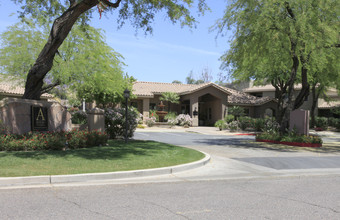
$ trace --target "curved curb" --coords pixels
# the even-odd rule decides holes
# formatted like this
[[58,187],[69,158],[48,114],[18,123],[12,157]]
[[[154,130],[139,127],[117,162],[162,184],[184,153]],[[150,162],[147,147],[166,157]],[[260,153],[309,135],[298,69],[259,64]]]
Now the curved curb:
[[53,184],[68,183],[83,182],[101,180],[108,180],[123,179],[149,176],[160,175],[171,174],[188,170],[196,168],[203,166],[209,162],[211,158],[208,154],[202,152],[200,153],[206,154],[204,158],[198,161],[193,162],[174,166],[158,168],[128,171],[123,171],[104,173],[89,173],[85,174],[63,175],[50,175],[42,176],[20,177],[6,177],[0,178],[0,187],[15,186],[40,185]]

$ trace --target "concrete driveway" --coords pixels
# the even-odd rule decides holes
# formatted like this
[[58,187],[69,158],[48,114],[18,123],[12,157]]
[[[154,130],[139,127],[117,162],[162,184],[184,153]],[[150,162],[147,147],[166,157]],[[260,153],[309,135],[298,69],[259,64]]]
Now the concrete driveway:
[[[283,176],[340,174],[340,145],[331,150],[314,149],[291,147],[285,147],[269,144],[260,144],[255,142],[255,137],[250,135],[221,132],[215,128],[209,127],[198,127],[200,128],[180,129],[168,129],[160,128],[138,129],[135,134],[135,139],[160,141],[167,143],[191,148],[202,151],[211,155],[211,162],[203,167],[177,174],[175,175],[180,178],[197,179],[220,179],[240,177]],[[332,143],[340,142],[340,135],[328,134],[323,137],[324,141]]]

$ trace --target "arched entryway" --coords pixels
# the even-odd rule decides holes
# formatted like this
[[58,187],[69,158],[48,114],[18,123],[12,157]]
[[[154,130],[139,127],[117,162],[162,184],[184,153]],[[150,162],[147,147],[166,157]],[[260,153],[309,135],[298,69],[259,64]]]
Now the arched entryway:
[[221,104],[221,99],[214,96],[209,93],[199,97],[198,100],[199,105],[198,106],[198,114],[199,126],[212,126],[217,120],[221,119],[221,114],[222,116],[221,109],[222,111]]

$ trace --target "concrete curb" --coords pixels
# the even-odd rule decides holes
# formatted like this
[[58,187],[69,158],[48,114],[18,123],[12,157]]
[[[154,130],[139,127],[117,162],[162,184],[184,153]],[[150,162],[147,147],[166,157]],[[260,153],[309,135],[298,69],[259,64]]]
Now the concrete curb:
[[211,158],[207,153],[201,152],[206,155],[203,159],[194,162],[168,167],[149,169],[129,171],[125,171],[105,173],[90,173],[86,174],[64,175],[50,175],[42,176],[20,177],[4,177],[0,178],[0,187],[17,186],[41,185],[56,184],[65,183],[86,182],[90,181],[122,179],[141,177],[170,174],[185,171],[203,166],[209,162]]

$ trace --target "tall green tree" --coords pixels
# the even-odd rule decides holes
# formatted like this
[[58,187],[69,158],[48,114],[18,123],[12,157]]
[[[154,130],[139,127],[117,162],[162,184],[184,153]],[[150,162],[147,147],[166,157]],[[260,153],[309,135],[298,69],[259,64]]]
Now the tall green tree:
[[[52,68],[56,54],[71,30],[74,24],[78,22],[84,25],[88,22],[96,6],[101,14],[106,11],[119,14],[118,26],[122,26],[127,20],[131,22],[134,27],[142,29],[147,32],[152,32],[152,23],[157,12],[165,12],[172,23],[178,22],[182,25],[193,26],[195,22],[194,18],[190,13],[189,8],[193,6],[193,0],[175,0],[171,1],[167,0],[117,0],[115,3],[108,0],[49,0],[45,1],[41,0],[11,0],[22,5],[21,17],[30,16],[34,19],[44,20],[46,23],[54,21],[47,41],[37,58],[28,72],[23,98],[30,99],[39,99],[44,85],[43,80]],[[198,0],[198,7],[200,11],[204,11],[206,7],[204,0]]]
[[[41,90],[41,93],[48,92],[57,86],[62,85],[57,89],[65,94],[65,90],[69,93],[78,94],[78,99],[82,100],[84,98],[88,101],[97,101],[97,103],[105,103],[109,101],[114,102],[119,100],[125,88],[130,86],[128,80],[123,78],[123,57],[108,46],[102,36],[102,31],[89,26],[87,26],[85,33],[81,25],[75,25],[73,29],[65,41],[63,45],[59,48],[58,53],[54,60],[54,68],[47,73],[44,80],[44,85]],[[35,59],[44,45],[44,40],[48,35],[47,28],[38,27],[30,20],[25,19],[25,22],[20,22],[8,28],[9,29],[1,34],[2,44],[0,50],[0,65],[3,75],[16,79],[21,78],[23,82],[26,77],[26,73],[30,68]]]
[[178,94],[173,92],[163,92],[160,98],[161,101],[167,101],[168,107],[168,112],[170,112],[170,105],[171,103],[178,104],[180,98]]
[[[227,30],[232,30],[234,34],[230,45],[230,49],[221,57],[222,65],[222,69],[228,70],[233,78],[240,80],[253,79],[258,84],[264,84],[270,82],[276,89],[276,97],[278,100],[278,110],[277,119],[281,126],[280,130],[283,134],[289,126],[289,119],[291,111],[300,107],[308,96],[310,89],[309,73],[316,66],[311,63],[315,60],[310,58],[315,55],[336,57],[339,50],[339,3],[335,0],[326,0],[322,1],[312,0],[290,0],[292,1],[270,0],[261,1],[253,0],[235,0],[228,5],[223,18],[220,19],[214,27],[218,30],[220,34],[224,35]],[[301,87],[297,92],[295,86],[300,83]],[[327,53],[320,53],[321,50],[327,50]],[[327,65],[324,62],[320,65]]]

